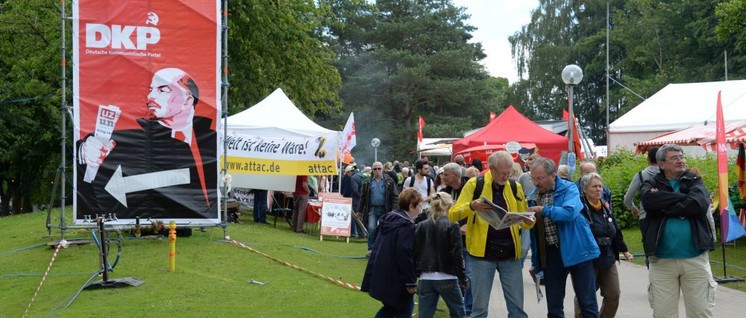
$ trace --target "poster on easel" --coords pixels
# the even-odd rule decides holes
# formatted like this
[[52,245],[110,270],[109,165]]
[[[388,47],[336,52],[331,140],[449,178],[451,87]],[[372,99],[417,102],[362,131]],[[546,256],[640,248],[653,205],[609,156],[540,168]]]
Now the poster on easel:
[[348,241],[351,232],[352,210],[352,198],[324,198],[321,213],[320,240],[323,240],[323,236],[329,236],[346,237]]

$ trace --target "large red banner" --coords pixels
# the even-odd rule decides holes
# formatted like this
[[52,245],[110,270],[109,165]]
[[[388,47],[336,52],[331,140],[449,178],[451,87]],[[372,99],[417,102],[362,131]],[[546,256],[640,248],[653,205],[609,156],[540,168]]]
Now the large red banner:
[[139,0],[77,0],[73,5],[73,77],[75,160],[75,220],[79,223],[102,214],[127,222],[133,218],[189,221],[219,220],[218,179],[217,159],[220,103],[220,13],[218,1]]

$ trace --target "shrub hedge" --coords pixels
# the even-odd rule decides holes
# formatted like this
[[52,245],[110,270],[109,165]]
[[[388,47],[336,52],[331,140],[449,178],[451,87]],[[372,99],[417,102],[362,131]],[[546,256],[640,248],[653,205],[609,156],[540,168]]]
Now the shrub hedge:
[[[627,228],[637,224],[637,218],[631,215],[631,211],[624,206],[623,201],[623,197],[626,192],[630,182],[636,174],[647,166],[646,158],[646,154],[635,154],[628,150],[624,150],[620,148],[611,153],[608,157],[597,160],[598,171],[604,180],[604,184],[612,190],[612,201],[613,211],[620,227]],[[709,153],[702,157],[687,156],[686,163],[688,168],[697,167],[700,171],[708,190],[712,193],[716,191],[718,182],[717,177],[717,161],[715,153]],[[729,183],[731,187],[730,195],[734,205],[737,208],[743,207],[744,203],[739,197],[736,187],[735,166],[735,156],[729,159]],[[638,194],[635,202],[639,202],[639,192]]]

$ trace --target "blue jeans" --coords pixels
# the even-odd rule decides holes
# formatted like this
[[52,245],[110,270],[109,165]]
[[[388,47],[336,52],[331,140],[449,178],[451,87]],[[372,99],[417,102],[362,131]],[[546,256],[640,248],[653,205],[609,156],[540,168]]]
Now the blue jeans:
[[412,316],[414,305],[414,298],[412,297],[410,304],[408,308],[402,311],[397,311],[394,307],[383,305],[383,307],[376,313],[375,318],[411,318]]
[[253,190],[254,195],[253,218],[255,223],[266,223],[266,215],[268,208],[267,204],[267,200],[268,190]]
[[575,292],[583,317],[599,317],[598,304],[597,305],[594,271],[592,260],[586,261],[566,268],[563,263],[559,248],[553,247],[547,247],[546,264],[544,272],[548,317],[564,317],[564,312],[563,305],[565,294],[567,275],[570,274],[574,292]]
[[512,318],[517,317],[528,317],[523,308],[524,299],[522,267],[520,260],[510,260],[494,262],[475,257],[471,257],[472,261],[472,272],[471,289],[473,297],[473,306],[472,317],[476,318],[488,316],[488,307],[495,271],[499,272],[499,276],[508,312],[508,317]]
[[371,205],[368,215],[368,250],[371,251],[375,242],[376,234],[376,230],[378,221],[386,212],[384,207],[372,207]]
[[[465,246],[463,246],[462,251],[464,259],[465,270],[465,274],[468,280],[471,286],[472,280],[472,258],[469,254]],[[470,286],[464,292],[464,305],[466,314],[469,316],[471,315],[473,306],[473,298]]]
[[463,300],[460,287],[457,279],[451,279],[449,280],[419,280],[418,284],[419,306],[419,317],[429,318],[434,316],[437,306],[439,296],[441,296],[449,309],[450,317],[466,317]]

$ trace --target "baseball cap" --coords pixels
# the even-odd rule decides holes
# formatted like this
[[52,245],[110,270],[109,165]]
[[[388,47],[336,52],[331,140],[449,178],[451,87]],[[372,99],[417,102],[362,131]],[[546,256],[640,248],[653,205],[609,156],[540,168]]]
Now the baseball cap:
[[355,167],[352,165],[348,165],[347,168],[346,166],[344,171],[346,172],[354,170]]

